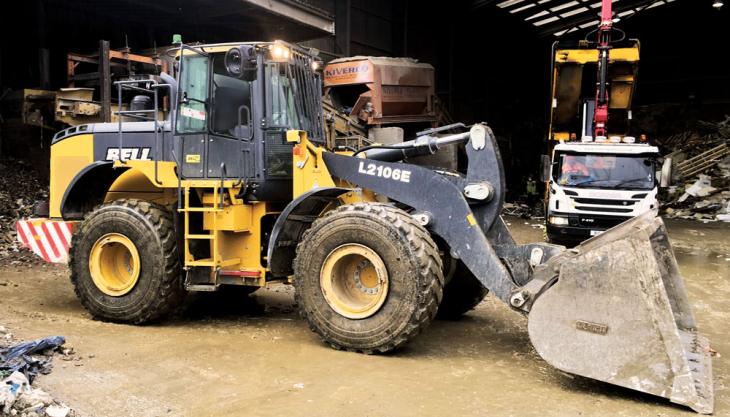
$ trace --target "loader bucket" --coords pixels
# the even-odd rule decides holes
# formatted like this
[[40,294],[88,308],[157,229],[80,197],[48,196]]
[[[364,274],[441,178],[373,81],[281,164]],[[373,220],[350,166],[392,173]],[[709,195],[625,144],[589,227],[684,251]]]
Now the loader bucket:
[[557,282],[536,299],[530,312],[528,327],[530,338],[540,356],[553,366],[563,371],[667,398],[672,402],[688,406],[700,413],[708,414],[713,412],[713,394],[711,361],[708,340],[698,333],[678,267],[662,220],[650,212],[622,224],[550,260],[555,272],[559,271]]

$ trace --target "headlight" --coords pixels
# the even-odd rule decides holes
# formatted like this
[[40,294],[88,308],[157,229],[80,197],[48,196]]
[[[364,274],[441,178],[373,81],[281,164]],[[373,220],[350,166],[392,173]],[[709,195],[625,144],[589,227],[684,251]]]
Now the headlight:
[[554,216],[550,216],[549,219],[549,223],[553,224],[554,225],[567,225],[570,223],[569,222],[568,218],[564,217]]
[[278,44],[271,45],[271,55],[273,60],[278,61],[287,61],[290,56],[290,52],[288,48],[282,45]]

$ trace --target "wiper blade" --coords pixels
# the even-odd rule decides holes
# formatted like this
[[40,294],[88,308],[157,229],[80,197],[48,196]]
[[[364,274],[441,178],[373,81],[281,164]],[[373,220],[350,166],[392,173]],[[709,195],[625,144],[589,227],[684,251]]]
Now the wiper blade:
[[592,179],[590,180],[586,180],[573,184],[566,184],[568,185],[575,186],[579,186],[584,184],[588,184],[600,181],[605,181],[603,180],[596,179]]
[[644,181],[648,182],[647,178],[645,177],[639,177],[641,178],[636,178],[622,181],[616,184],[615,186],[617,187],[629,184],[635,182],[640,181]]

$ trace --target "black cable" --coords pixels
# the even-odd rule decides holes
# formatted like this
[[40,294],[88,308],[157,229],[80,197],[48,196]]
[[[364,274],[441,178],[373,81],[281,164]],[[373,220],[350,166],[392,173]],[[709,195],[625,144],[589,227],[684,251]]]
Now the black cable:
[[355,152],[352,156],[355,156],[363,152],[373,149],[400,149],[402,150],[412,148],[412,145],[401,146],[397,145],[371,145],[360,149]]
[[347,150],[355,153],[356,155],[358,151],[356,148],[355,148],[351,146],[341,145],[339,145],[334,148],[336,151],[341,150]]

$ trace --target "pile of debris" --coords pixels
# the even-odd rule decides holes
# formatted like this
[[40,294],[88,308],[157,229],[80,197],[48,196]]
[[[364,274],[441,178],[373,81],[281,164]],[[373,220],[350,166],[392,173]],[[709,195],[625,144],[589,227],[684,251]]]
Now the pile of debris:
[[664,158],[672,158],[672,184],[661,198],[664,217],[699,220],[704,222],[721,221],[730,222],[730,116],[726,116],[724,121],[717,123],[700,122],[697,130],[689,131],[673,135],[658,141],[660,146],[671,151]]
[[55,336],[22,343],[13,344],[13,335],[0,325],[0,415],[7,416],[30,417],[72,417],[76,414],[69,407],[41,389],[31,386],[37,375],[50,373],[52,368],[52,361],[54,354],[59,353],[66,357],[73,354],[73,349],[61,348],[66,340],[60,336]]
[[525,219],[530,219],[537,220],[544,219],[544,212],[542,202],[530,205],[519,201],[512,202],[504,202],[502,214],[505,215],[519,217]]
[[3,174],[0,180],[0,264],[5,260],[24,263],[38,262],[42,261],[29,251],[21,250],[16,236],[15,227],[16,221],[21,218],[32,217],[34,205],[38,201],[45,201],[48,197],[47,181],[42,181],[38,172],[29,163],[15,159],[2,159],[0,163],[0,170]]

